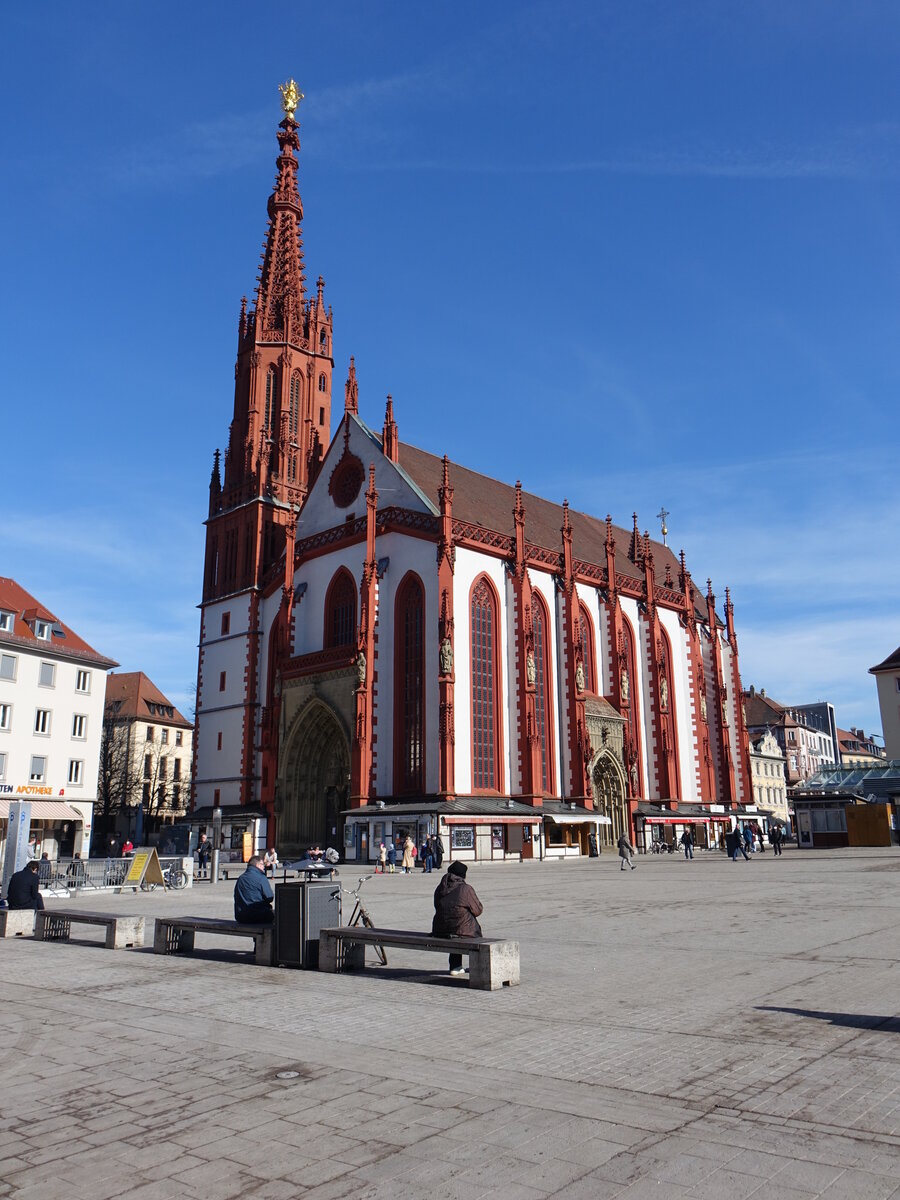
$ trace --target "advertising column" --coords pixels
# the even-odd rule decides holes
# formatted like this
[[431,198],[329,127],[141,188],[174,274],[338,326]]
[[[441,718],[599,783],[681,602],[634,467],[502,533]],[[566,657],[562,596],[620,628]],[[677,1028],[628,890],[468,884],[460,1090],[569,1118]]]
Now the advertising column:
[[0,887],[3,897],[7,892],[9,882],[13,874],[24,866],[28,858],[28,844],[30,829],[32,807],[30,802],[10,801],[7,837]]

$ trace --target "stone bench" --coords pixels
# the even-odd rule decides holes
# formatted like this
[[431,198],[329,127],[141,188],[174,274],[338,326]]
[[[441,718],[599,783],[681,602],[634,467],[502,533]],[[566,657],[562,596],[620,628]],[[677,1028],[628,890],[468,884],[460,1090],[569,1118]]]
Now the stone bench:
[[35,922],[35,909],[1,909],[0,914],[0,938],[20,936],[29,936],[33,934]]
[[245,924],[233,920],[195,917],[163,918],[158,917],[155,924],[153,952],[160,954],[190,953],[194,950],[195,933],[252,938],[254,942],[255,962],[259,965],[272,966],[274,956],[274,924]]
[[112,949],[131,947],[140,947],[144,945],[144,917],[138,916],[53,908],[36,912],[35,936],[38,941],[70,941],[71,924],[99,925],[106,929],[105,948]]
[[500,939],[483,938],[446,938],[424,933],[353,926],[320,930],[319,947],[319,970],[333,973],[343,970],[362,970],[365,965],[365,948],[366,944],[467,956],[469,961],[469,987],[484,990],[493,990],[520,984],[519,942]]

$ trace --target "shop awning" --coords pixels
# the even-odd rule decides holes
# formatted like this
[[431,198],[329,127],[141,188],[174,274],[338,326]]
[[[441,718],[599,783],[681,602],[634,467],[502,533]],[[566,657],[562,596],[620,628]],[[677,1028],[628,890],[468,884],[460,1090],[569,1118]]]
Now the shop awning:
[[[70,821],[83,821],[83,815],[62,801],[29,800],[25,796],[22,800],[31,804],[31,820]],[[0,819],[8,819],[11,801],[0,799]]]
[[586,823],[606,825],[612,825],[611,819],[603,815],[586,813],[582,815],[570,814],[545,814],[557,824],[575,824]]
[[713,818],[684,815],[680,815],[674,813],[664,816],[651,816],[643,817],[645,824],[659,824],[670,823],[687,824],[710,823]]
[[534,815],[524,816],[496,815],[467,816],[457,815],[441,815],[441,822],[450,825],[454,824],[471,826],[476,824],[487,825],[510,824],[528,824],[540,822],[540,810],[535,810]]

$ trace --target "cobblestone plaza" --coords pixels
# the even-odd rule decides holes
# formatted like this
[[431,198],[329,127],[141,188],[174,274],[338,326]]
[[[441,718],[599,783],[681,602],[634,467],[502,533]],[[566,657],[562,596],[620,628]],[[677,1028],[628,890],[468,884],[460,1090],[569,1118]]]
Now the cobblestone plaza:
[[[877,1200],[900,1195],[900,950],[897,935],[900,854],[895,850],[800,852],[733,863],[720,854],[641,858],[637,872],[621,873],[613,855],[570,863],[473,867],[468,876],[485,904],[484,934],[520,940],[522,986],[496,993],[470,991],[437,957],[392,950],[389,968],[339,976],[255,967],[247,956],[200,937],[193,958],[102,949],[99,930],[91,945],[0,941],[2,1088],[0,1196],[24,1200],[99,1200],[127,1195],[132,1200],[396,1196],[467,1200],[482,1196],[715,1200]],[[365,889],[376,922],[392,928],[428,929],[437,874],[372,878]],[[231,915],[231,884],[172,894],[111,895],[64,902],[128,913]]]

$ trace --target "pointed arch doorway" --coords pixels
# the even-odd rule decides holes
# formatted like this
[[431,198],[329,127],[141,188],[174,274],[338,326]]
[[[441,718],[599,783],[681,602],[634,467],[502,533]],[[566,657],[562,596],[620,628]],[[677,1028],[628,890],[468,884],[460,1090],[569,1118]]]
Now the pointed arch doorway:
[[592,764],[590,773],[595,807],[600,813],[609,819],[610,825],[603,825],[603,840],[606,845],[615,845],[622,833],[628,834],[628,825],[625,778],[624,770],[619,760],[611,752],[603,751],[597,757]]
[[342,722],[332,709],[320,700],[312,700],[298,716],[289,733],[280,771],[278,817],[278,850],[282,858],[303,852],[316,843],[340,849],[341,810],[347,806],[349,794],[350,755],[348,738]]

